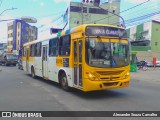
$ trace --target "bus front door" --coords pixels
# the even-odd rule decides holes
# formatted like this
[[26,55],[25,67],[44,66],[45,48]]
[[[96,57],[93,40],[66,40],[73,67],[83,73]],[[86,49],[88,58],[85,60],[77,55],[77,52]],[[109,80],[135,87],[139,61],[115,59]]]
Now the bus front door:
[[74,43],[74,85],[77,87],[81,87],[82,89],[82,40],[75,40]]
[[28,73],[29,69],[29,49],[27,49],[26,52],[26,70]]
[[44,78],[47,79],[48,79],[48,68],[47,55],[47,46],[43,46],[42,60],[42,73]]

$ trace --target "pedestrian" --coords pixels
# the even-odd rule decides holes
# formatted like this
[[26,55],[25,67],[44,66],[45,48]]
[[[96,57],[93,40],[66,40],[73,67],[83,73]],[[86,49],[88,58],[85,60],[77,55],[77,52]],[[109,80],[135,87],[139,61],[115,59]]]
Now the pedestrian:
[[156,67],[156,57],[154,57],[153,60],[153,66],[155,70]]

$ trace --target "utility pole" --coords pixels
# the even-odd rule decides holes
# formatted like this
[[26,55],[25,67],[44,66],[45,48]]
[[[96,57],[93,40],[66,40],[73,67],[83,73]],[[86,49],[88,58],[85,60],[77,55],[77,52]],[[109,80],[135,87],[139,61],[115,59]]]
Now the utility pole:
[[83,23],[83,18],[84,20],[83,15],[83,3],[81,3],[81,9],[82,21],[82,25]]

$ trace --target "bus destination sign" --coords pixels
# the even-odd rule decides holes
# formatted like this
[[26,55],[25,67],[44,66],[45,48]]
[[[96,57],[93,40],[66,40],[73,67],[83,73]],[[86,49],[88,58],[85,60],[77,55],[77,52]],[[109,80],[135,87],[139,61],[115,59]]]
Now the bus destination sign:
[[126,37],[126,31],[123,29],[116,28],[103,26],[88,26],[86,29],[86,35],[89,36],[107,36],[118,37],[122,37],[120,36]]

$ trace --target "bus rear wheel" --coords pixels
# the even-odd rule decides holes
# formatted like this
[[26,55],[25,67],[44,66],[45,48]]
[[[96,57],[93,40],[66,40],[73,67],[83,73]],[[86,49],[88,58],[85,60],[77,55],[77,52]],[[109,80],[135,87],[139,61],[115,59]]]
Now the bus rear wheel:
[[67,80],[66,74],[63,73],[60,78],[60,82],[61,86],[65,91],[69,91],[69,88]]
[[35,72],[33,66],[31,69],[31,74],[32,78],[36,78]]

